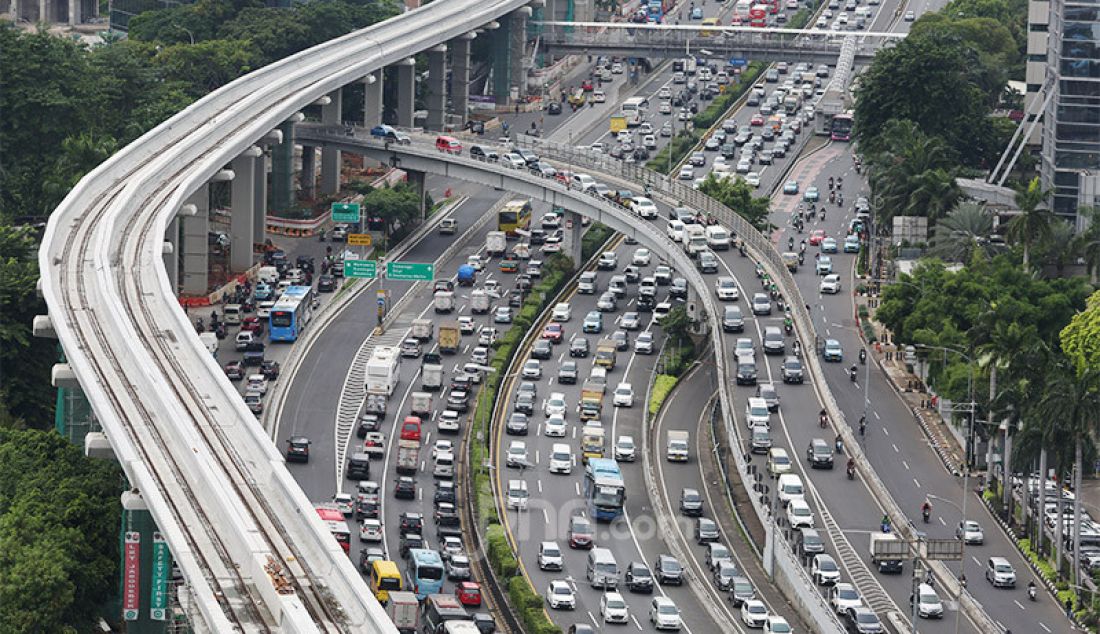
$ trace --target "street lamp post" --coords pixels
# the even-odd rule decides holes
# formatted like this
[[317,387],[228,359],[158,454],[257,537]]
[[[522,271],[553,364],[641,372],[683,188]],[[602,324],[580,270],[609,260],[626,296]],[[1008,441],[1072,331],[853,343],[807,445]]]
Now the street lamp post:
[[[957,596],[957,600],[960,606],[956,606],[955,633],[958,634],[960,630],[961,600],[963,591],[965,590],[963,581],[965,580],[965,548],[966,544],[965,532],[961,541],[960,556],[958,577],[959,579],[959,590]],[[967,493],[964,488],[962,499],[963,497],[962,507],[953,501],[933,494],[928,494],[928,498],[945,503],[953,507],[962,514],[962,522],[966,522],[966,508]]]

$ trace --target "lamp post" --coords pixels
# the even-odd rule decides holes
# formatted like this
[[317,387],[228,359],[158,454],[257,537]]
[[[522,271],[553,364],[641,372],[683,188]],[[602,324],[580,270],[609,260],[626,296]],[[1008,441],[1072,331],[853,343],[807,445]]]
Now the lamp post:
[[[961,543],[959,567],[958,575],[959,579],[959,590],[956,599],[961,605],[961,599],[964,588],[963,581],[965,578],[964,566],[965,568],[965,549],[966,543],[964,534]],[[943,502],[953,507],[962,514],[962,522],[966,523],[966,512],[965,508],[967,496],[965,488],[963,494],[963,502],[961,506],[953,501],[933,494],[928,494],[927,497],[936,501]],[[961,608],[957,605],[955,624],[955,630],[956,634],[960,631],[960,622]]]

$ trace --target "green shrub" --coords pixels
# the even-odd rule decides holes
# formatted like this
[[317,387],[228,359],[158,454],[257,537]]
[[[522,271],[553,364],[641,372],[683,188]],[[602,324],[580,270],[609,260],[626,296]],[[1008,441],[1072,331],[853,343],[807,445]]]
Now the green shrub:
[[487,528],[485,536],[491,566],[498,575],[506,577],[511,577],[515,575],[518,569],[518,563],[510,546],[502,526],[495,524]]
[[858,309],[858,314],[860,318],[866,320],[869,316],[869,308],[865,305],[860,305]]
[[664,374],[660,374],[655,377],[649,404],[649,415],[655,416],[666,398],[678,381],[677,377]]

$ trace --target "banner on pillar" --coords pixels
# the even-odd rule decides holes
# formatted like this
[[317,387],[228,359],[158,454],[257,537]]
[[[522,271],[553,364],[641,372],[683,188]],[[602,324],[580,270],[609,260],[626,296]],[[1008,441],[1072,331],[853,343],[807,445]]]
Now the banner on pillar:
[[153,537],[153,554],[150,603],[150,619],[160,621],[167,620],[168,594],[168,586],[171,564],[171,555],[168,545],[161,532],[154,532]]
[[140,595],[140,547],[141,537],[139,532],[128,530],[125,534],[124,549],[123,609],[123,618],[127,621],[133,621],[139,619]]

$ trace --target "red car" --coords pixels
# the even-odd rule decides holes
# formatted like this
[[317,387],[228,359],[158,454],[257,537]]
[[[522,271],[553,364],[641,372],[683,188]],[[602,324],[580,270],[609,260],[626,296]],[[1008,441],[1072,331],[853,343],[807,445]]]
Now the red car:
[[475,582],[466,581],[457,584],[456,591],[456,595],[460,603],[467,606],[476,607],[480,607],[482,600],[479,584]]
[[400,440],[410,440],[421,441],[421,419],[416,416],[409,416],[404,419],[401,427],[400,436]]
[[550,323],[546,325],[542,334],[542,338],[550,341],[555,344],[561,343],[564,334],[562,325],[558,323]]
[[594,90],[593,83],[591,79],[586,79],[582,81],[581,87],[584,92],[590,92]]
[[824,230],[819,229],[813,231],[810,236],[809,240],[809,244],[814,246],[818,246],[823,240],[826,236]]
[[750,126],[763,126],[765,121],[764,117],[760,114],[756,114],[751,117],[750,122]]
[[265,321],[258,317],[252,316],[242,320],[240,327],[240,331],[250,331],[258,336],[263,334],[265,329]]

